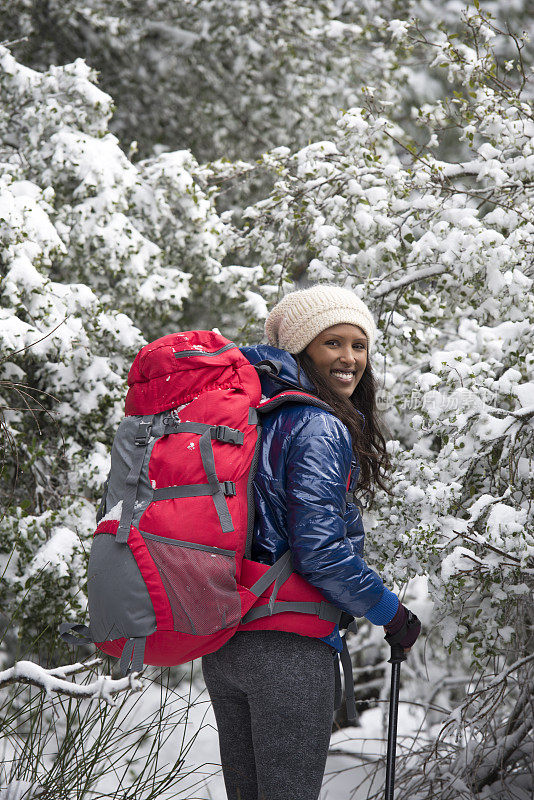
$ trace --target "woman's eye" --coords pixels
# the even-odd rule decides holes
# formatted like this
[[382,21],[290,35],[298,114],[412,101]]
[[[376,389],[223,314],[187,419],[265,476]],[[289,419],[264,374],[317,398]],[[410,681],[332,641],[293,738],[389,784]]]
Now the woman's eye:
[[[326,347],[337,347],[339,346],[339,342],[338,342],[334,339],[330,339],[329,341],[324,343]],[[355,342],[357,343],[352,345],[355,350],[365,350],[365,345],[361,342]]]
[[[323,343],[327,346],[338,346],[339,342],[335,340],[330,340]],[[365,350],[365,345],[362,343],[356,343],[356,344],[352,346],[356,349],[358,349]]]

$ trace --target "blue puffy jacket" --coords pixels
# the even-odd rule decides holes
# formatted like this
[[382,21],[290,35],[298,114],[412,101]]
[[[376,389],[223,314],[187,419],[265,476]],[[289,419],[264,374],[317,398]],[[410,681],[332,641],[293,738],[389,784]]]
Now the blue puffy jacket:
[[[332,413],[311,405],[293,403],[282,406],[262,416],[262,443],[254,488],[257,513],[252,548],[252,559],[263,563],[272,564],[291,547],[294,569],[321,592],[334,605],[355,617],[365,616],[375,624],[385,624],[392,619],[398,607],[398,597],[383,586],[382,580],[363,560],[364,531],[361,515],[356,505],[346,501],[347,481],[351,474],[350,490],[356,485],[359,469],[354,463],[350,433],[344,424]],[[242,348],[242,352],[252,364],[268,359],[282,362],[280,377],[307,391],[314,391],[312,384],[288,352],[265,345]],[[285,388],[266,375],[261,375],[262,394],[270,398]],[[342,649],[338,630],[326,640],[337,649]]]

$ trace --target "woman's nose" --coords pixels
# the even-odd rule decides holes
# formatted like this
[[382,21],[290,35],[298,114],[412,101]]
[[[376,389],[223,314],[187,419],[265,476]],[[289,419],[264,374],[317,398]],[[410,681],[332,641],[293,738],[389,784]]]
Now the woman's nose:
[[340,354],[340,360],[344,363],[352,366],[355,362],[355,357],[352,348],[347,348],[342,350]]

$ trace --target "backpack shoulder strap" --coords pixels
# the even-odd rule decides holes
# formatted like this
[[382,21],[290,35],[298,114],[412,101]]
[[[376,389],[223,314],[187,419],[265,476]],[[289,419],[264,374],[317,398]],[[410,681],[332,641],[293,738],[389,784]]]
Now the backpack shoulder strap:
[[268,413],[280,406],[289,402],[311,405],[318,407],[327,411],[332,412],[332,408],[326,403],[315,396],[302,390],[292,389],[284,391],[277,395],[261,402],[256,406],[256,410],[261,413]]
[[283,404],[290,402],[297,402],[315,406],[331,412],[333,411],[330,406],[315,395],[295,387],[295,384],[279,376],[279,373],[282,367],[282,362],[270,359],[266,359],[254,365],[258,375],[267,374],[270,378],[283,386],[287,387],[284,391],[260,403],[256,406],[256,410],[261,413],[268,413]]

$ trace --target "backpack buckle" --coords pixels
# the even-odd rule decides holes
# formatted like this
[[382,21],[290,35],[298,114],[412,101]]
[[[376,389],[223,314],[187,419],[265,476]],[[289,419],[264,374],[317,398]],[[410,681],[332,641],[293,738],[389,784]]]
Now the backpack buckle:
[[152,423],[150,422],[140,421],[138,429],[135,438],[135,445],[144,447],[148,444]]
[[171,434],[179,431],[181,423],[178,417],[174,416],[171,412],[171,414],[164,418],[162,422],[164,426],[165,431],[165,435]]
[[223,491],[226,496],[235,496],[236,494],[236,487],[234,482],[232,481],[224,481],[223,484]]
[[214,438],[218,441],[225,443],[235,444],[236,445],[243,444],[244,440],[244,436],[243,432],[237,429],[233,429],[224,425],[217,425],[214,430]]

